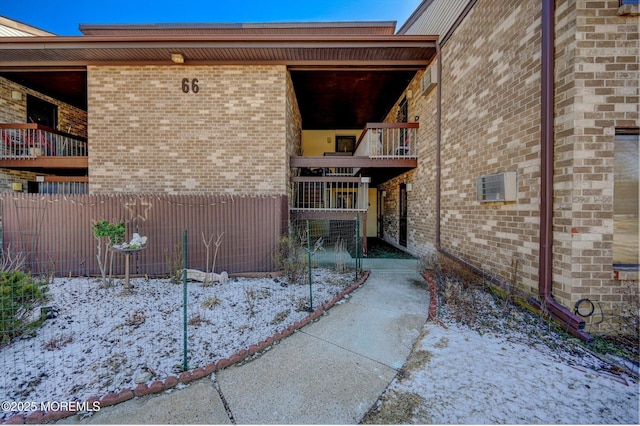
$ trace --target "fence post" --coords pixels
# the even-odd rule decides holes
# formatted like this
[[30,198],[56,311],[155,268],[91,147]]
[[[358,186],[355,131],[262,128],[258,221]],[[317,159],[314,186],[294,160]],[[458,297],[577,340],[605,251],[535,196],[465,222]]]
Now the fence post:
[[187,230],[184,230],[183,233],[183,371],[188,371],[187,348]]
[[355,262],[355,279],[357,282],[358,278],[359,262],[360,257],[360,253],[358,244],[359,238],[359,216],[356,215],[355,220],[355,253],[356,257]]
[[311,259],[310,236],[310,228],[309,221],[307,218],[306,222],[307,240],[308,263],[309,290],[310,294],[310,299],[309,312],[313,312],[313,303],[312,282]]

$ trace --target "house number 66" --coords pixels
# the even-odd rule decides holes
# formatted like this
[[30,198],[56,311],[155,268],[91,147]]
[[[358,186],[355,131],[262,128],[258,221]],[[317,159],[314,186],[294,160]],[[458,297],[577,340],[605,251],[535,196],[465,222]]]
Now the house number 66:
[[183,93],[189,93],[190,90],[195,94],[199,92],[198,79],[195,78],[191,80],[191,85],[189,85],[189,79],[187,78],[183,78],[182,81],[182,89]]

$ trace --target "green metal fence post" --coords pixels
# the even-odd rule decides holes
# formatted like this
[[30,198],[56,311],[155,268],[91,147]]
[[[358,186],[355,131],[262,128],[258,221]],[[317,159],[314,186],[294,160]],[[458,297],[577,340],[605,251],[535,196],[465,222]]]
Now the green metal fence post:
[[312,283],[311,260],[310,236],[310,228],[309,221],[308,218],[306,222],[307,234],[307,240],[308,262],[308,270],[309,284],[310,300],[309,311],[312,312],[313,310],[313,302]]
[[187,348],[187,230],[184,230],[183,233],[183,371],[188,371]]

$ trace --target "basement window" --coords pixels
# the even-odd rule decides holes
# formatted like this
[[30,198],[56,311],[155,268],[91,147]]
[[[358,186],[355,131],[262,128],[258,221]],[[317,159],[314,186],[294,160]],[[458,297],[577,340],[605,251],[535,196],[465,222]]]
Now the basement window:
[[638,163],[639,153],[639,139],[640,133],[636,130],[616,131],[615,146],[614,173],[614,227],[613,258],[614,270],[633,270],[638,271],[639,259],[639,195],[639,167]]

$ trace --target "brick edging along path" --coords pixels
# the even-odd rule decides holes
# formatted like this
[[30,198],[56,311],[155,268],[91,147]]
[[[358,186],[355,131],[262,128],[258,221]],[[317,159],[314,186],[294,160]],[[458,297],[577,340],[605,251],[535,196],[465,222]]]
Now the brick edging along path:
[[[277,342],[290,335],[318,318],[346,296],[361,286],[368,278],[371,271],[365,271],[360,279],[355,283],[335,296],[332,300],[319,306],[305,318],[296,322],[280,332],[276,333],[257,344],[253,344],[229,357],[221,359],[204,367],[200,367],[193,370],[184,372],[177,376],[169,376],[162,380],[156,380],[150,384],[144,383],[138,385],[133,389],[126,389],[117,393],[111,392],[101,397],[95,396],[88,399],[85,404],[78,404],[88,407],[92,407],[94,403],[99,403],[100,409],[118,404],[134,398],[163,392],[176,386],[180,383],[185,384],[205,377],[215,372],[241,362],[248,357],[263,351]],[[22,414],[16,414],[8,418],[3,424],[40,424],[58,420],[77,414],[81,410],[62,410],[45,412],[41,410],[37,410],[26,415]]]

